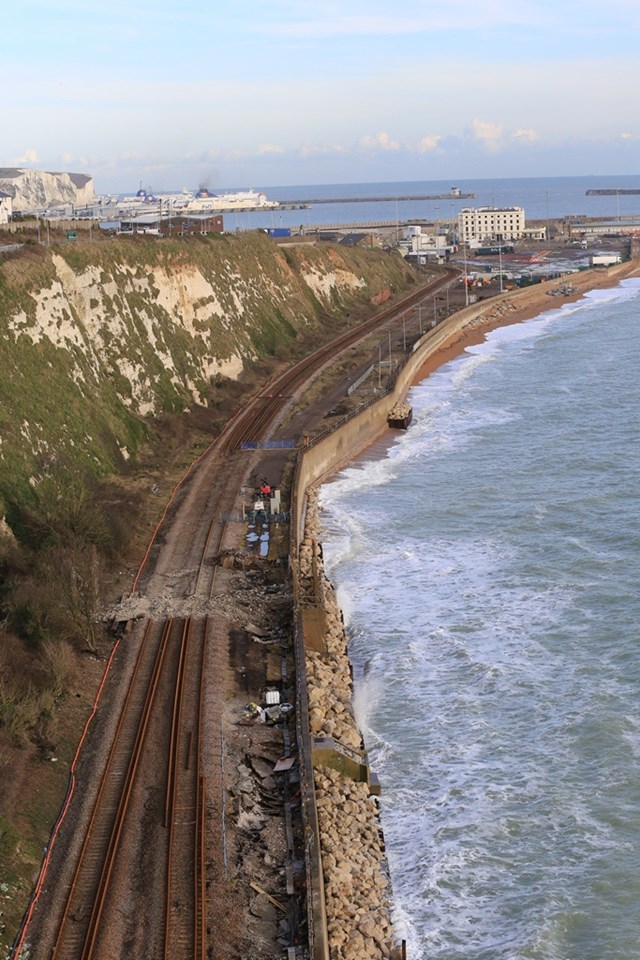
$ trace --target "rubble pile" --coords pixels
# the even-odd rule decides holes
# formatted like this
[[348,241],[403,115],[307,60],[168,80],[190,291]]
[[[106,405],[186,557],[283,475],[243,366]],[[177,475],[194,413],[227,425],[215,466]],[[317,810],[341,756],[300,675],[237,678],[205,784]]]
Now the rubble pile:
[[352,689],[349,662],[346,654],[327,657],[315,652],[308,652],[306,659],[310,733],[314,737],[331,737],[354,750],[358,750],[362,747],[361,737],[356,727],[351,704]]

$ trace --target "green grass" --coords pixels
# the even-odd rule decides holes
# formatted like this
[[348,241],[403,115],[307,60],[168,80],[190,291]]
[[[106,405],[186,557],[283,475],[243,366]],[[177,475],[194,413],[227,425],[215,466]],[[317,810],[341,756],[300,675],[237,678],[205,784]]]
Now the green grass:
[[[155,416],[177,413],[193,402],[189,383],[203,396],[208,390],[205,357],[222,362],[237,354],[246,366],[259,357],[285,354],[298,335],[315,330],[328,311],[341,316],[355,303],[364,304],[384,287],[398,289],[414,280],[403,259],[376,251],[317,246],[282,250],[269,238],[258,232],[238,236],[182,239],[120,238],[98,242],[79,241],[44,250],[40,247],[0,265],[0,495],[8,504],[33,500],[38,481],[62,464],[101,476],[121,468],[120,448],[125,446],[133,462],[150,435],[138,398],[152,406]],[[354,291],[334,286],[323,304],[304,281],[305,270],[326,274],[336,270],[355,272],[365,285]],[[36,330],[46,311],[57,319],[57,337],[67,323],[74,332],[73,339],[56,344]],[[74,272],[81,297],[73,288],[62,300],[56,266],[60,256]],[[182,315],[191,311],[188,286],[196,277],[198,315],[183,326]],[[167,307],[168,295],[176,295],[173,306]],[[88,284],[94,272],[101,282]]]

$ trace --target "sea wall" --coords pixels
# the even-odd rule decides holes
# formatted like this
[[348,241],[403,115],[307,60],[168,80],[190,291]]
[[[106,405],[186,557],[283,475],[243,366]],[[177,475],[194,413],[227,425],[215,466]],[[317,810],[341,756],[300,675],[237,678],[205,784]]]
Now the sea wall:
[[[391,947],[389,890],[377,806],[371,801],[376,787],[351,707],[352,677],[346,637],[332,585],[324,577],[317,505],[317,484],[356,456],[386,429],[388,412],[436,355],[480,329],[484,330],[544,311],[556,305],[548,295],[558,284],[552,281],[470,305],[421,337],[406,360],[390,393],[350,418],[337,429],[300,453],[292,490],[291,555],[296,611],[295,647],[298,685],[298,736],[301,759],[301,788],[306,836],[310,938],[313,960],[355,960],[399,956],[399,946]],[[638,263],[622,265],[603,274],[592,270],[570,278],[577,295],[596,286],[608,285],[636,271]]]
[[[352,417],[331,433],[303,451],[299,459],[295,481],[294,500],[296,504],[296,541],[300,541],[304,516],[305,491],[333,473],[359,454],[387,429],[387,416],[394,403],[404,398],[408,389],[415,381],[422,368],[437,354],[478,329],[487,331],[497,326],[559,306],[567,300],[548,296],[559,285],[559,280],[550,280],[529,288],[511,291],[500,296],[476,302],[456,313],[425,334],[415,345],[400,371],[391,392]],[[576,296],[598,286],[608,286],[638,271],[638,261],[632,261],[604,270],[591,270],[569,275],[566,279],[574,288]]]

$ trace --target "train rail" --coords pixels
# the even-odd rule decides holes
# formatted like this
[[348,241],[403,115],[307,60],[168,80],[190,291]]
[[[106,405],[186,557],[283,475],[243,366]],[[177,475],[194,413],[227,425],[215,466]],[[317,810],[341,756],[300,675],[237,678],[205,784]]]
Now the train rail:
[[[121,902],[137,903],[135,913],[148,949],[165,960],[205,960],[204,793],[200,742],[207,621],[166,621],[162,623],[147,622],[131,684],[109,755],[68,895],[52,954],[52,960],[101,960],[121,954],[122,942],[132,935],[123,932]],[[135,890],[136,854],[140,825],[151,821],[156,872],[148,891],[144,882]],[[150,731],[153,727],[155,744],[152,758],[149,754]],[[152,896],[151,887],[164,889],[164,899]],[[150,803],[149,797],[164,794],[164,803]],[[151,955],[134,945],[130,955]],[[140,906],[148,900],[148,911]]]
[[146,626],[131,682],[109,754],[91,818],[84,840],[54,947],[52,960],[84,960],[93,956],[123,826],[131,796],[131,790],[140,758],[144,740],[172,627],[172,621],[166,621],[161,631],[151,621]]
[[[165,822],[168,832],[167,878],[165,903],[164,960],[183,957],[192,960],[205,960],[206,952],[205,936],[204,817],[204,781],[202,776],[200,743],[207,628],[206,621],[189,621],[182,637],[178,674],[174,698],[165,810]],[[192,678],[185,684],[185,677]]]
[[432,281],[402,300],[341,335],[291,366],[281,374],[274,376],[240,413],[231,420],[221,435],[221,449],[227,456],[237,450],[243,441],[258,437],[284,407],[293,393],[329,360],[386,325],[402,318],[409,311],[450,283],[460,274],[455,268],[446,268],[446,275]]

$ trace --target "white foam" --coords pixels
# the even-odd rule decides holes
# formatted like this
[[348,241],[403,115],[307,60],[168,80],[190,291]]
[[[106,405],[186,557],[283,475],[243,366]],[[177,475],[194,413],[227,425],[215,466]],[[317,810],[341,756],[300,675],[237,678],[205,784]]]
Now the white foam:
[[[325,490],[337,548],[324,544],[332,578],[339,578],[339,603],[348,609],[350,651],[354,664],[359,714],[373,765],[383,781],[382,814],[393,878],[396,915],[414,957],[484,956],[502,960],[540,956],[550,960],[597,960],[616,951],[564,953],[563,928],[576,914],[574,902],[584,904],[586,918],[599,908],[613,939],[624,917],[607,891],[637,872],[637,816],[640,671],[631,643],[639,613],[636,587],[638,562],[628,510],[636,495],[629,483],[637,451],[625,420],[622,450],[606,444],[620,403],[599,423],[581,415],[583,370],[591,381],[601,369],[601,323],[614,324],[623,341],[606,349],[615,375],[629,349],[624,324],[635,324],[634,306],[613,312],[606,299],[637,297],[640,281],[628,290],[566,306],[526,325],[500,329],[494,338],[442,368],[413,391],[414,423],[394,446],[388,464],[355,468]],[[638,400],[633,378],[625,382],[624,398],[632,415]],[[589,350],[581,367],[568,368],[585,334]]]

